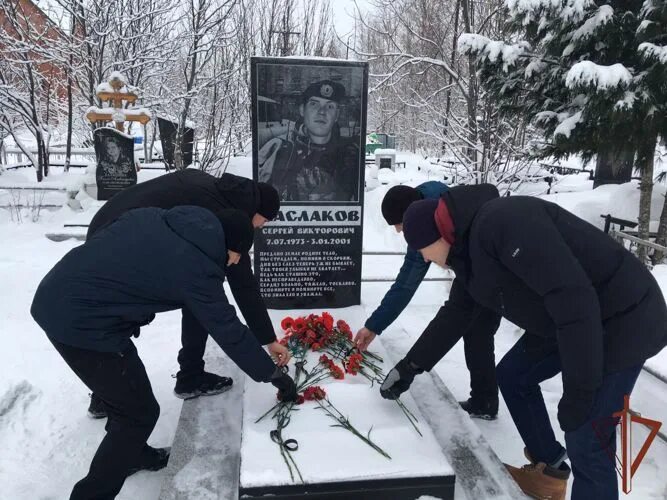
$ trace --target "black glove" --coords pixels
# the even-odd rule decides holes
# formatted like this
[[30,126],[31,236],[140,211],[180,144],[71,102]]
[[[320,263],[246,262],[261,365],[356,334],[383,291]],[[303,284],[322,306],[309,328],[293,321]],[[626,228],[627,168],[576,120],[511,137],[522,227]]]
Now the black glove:
[[276,387],[279,391],[279,397],[282,402],[295,402],[297,399],[297,388],[292,378],[287,373],[282,371],[280,367],[277,367],[273,374],[270,381],[272,385]]
[[564,392],[558,406],[558,419],[561,429],[565,432],[570,432],[576,430],[586,423],[590,415],[592,410],[595,391],[583,390],[570,390]]
[[383,398],[391,400],[395,400],[399,398],[402,393],[408,390],[416,375],[423,373],[425,371],[412,362],[404,358],[388,373],[381,387],[380,392]]

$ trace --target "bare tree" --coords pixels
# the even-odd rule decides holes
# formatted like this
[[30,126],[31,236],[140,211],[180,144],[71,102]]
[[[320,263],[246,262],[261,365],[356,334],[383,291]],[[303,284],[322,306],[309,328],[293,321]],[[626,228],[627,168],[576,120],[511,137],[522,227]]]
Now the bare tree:
[[[49,172],[49,160],[48,151],[52,127],[57,115],[54,109],[63,101],[65,82],[63,67],[67,63],[60,58],[60,53],[52,49],[66,36],[53,24],[45,18],[37,19],[31,5],[17,0],[6,0],[0,6],[5,22],[0,28],[0,128],[12,136],[14,140],[36,169],[37,180],[41,181]],[[36,144],[36,156],[30,144],[26,143],[24,134],[27,131],[33,136]]]
[[446,4],[433,0],[374,0],[372,14],[366,16],[357,11],[357,20],[361,30],[361,45],[355,50],[358,55],[369,59],[371,66],[371,97],[374,102],[369,120],[371,128],[396,134],[407,148],[429,154],[446,154],[454,158],[468,170],[471,180],[477,182],[490,180],[490,173],[501,174],[508,168],[508,158],[517,154],[516,146],[523,124],[506,122],[501,119],[477,81],[473,58],[458,51],[457,40],[462,31],[488,34],[500,29],[495,17],[501,1],[481,2],[462,0]]

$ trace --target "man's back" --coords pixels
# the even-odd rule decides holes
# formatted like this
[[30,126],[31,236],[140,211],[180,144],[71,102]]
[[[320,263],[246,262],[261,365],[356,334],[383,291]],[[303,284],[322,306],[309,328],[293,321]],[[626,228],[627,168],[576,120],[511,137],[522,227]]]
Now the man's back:
[[117,221],[101,230],[83,245],[72,250],[46,276],[37,290],[31,312],[40,325],[50,336],[63,343],[79,347],[104,351],[119,351],[139,325],[148,323],[155,313],[180,308],[189,288],[196,286],[200,277],[215,275],[221,280],[225,279],[222,264],[225,245],[224,234],[219,221],[207,210],[197,207],[181,207],[170,211],[153,208],[139,209],[128,212]]
[[93,218],[89,226],[87,237],[90,238],[97,230],[114,221],[127,211],[136,208],[154,207],[168,209],[184,205],[200,206],[216,213],[222,210],[233,208],[243,210],[250,217],[254,216],[257,200],[254,184],[251,180],[229,174],[225,174],[219,179],[205,172],[195,169],[185,169],[146,181],[121,191],[103,205]]

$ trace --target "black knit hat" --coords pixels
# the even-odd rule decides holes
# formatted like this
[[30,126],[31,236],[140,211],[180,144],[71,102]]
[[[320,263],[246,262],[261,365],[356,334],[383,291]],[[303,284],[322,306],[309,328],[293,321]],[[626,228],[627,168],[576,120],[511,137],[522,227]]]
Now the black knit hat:
[[421,193],[413,187],[401,185],[397,185],[388,190],[382,202],[381,208],[383,216],[389,225],[394,225],[402,223],[403,217],[410,204],[414,202],[422,199]]
[[416,250],[420,250],[430,245],[440,239],[441,235],[436,225],[435,218],[435,214],[439,200],[437,199],[427,199],[415,202],[410,205],[406,211],[403,220],[403,231],[406,242],[412,248]]
[[218,212],[218,219],[220,220],[225,236],[225,243],[227,250],[231,250],[238,253],[247,253],[250,249],[253,243],[254,231],[250,218],[245,213],[240,210],[232,209],[229,209]]
[[272,220],[277,216],[280,206],[280,198],[276,189],[272,186],[263,182],[258,182],[257,186],[259,194],[258,207],[257,212],[268,220]]

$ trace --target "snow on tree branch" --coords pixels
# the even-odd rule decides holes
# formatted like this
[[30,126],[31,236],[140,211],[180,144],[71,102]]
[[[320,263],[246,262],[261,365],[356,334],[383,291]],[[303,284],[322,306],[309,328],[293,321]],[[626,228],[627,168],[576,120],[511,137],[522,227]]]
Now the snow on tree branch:
[[643,43],[639,45],[638,50],[641,55],[646,58],[656,60],[663,64],[667,64],[667,46],[662,46],[656,45],[652,43]]
[[[578,123],[582,122],[582,112],[577,112],[572,115],[564,118],[556,128],[554,134],[556,136],[563,136],[569,138],[576,127]],[[558,117],[561,119],[561,116]]]
[[609,66],[605,66],[596,64],[591,61],[583,61],[576,64],[568,71],[566,79],[566,86],[571,89],[580,86],[592,87],[601,90],[605,90],[629,85],[632,80],[632,74],[626,67],[619,63]]
[[464,33],[459,38],[459,46],[463,53],[476,55],[493,63],[502,61],[504,71],[508,70],[510,66],[514,66],[517,60],[529,50],[530,46],[527,42],[523,41],[516,44],[507,44],[501,41],[491,40],[483,35]]

